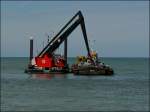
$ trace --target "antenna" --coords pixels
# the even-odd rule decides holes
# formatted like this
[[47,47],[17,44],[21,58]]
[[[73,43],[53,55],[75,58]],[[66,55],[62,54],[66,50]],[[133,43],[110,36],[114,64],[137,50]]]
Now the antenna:
[[92,40],[89,39],[89,43],[91,48],[91,51],[93,51],[93,47]]
[[96,50],[95,47],[96,49],[95,44],[96,40],[94,38],[93,41],[93,50],[94,48],[96,52]]
[[45,32],[45,34],[47,38],[47,43],[51,42],[50,41],[50,37],[47,32],[46,34]]
[[45,34],[47,37],[47,43],[49,43],[54,34],[54,31],[50,31],[51,33],[50,34],[46,33]]

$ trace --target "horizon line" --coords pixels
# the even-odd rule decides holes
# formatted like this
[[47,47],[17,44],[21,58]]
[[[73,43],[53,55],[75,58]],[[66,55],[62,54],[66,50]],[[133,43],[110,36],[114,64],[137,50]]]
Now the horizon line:
[[[100,58],[150,58],[150,56],[148,57],[109,57],[105,56],[103,57],[97,57]],[[31,58],[29,57],[17,57],[11,56],[13,57],[0,57],[1,58]],[[68,58],[76,58],[78,56],[74,57],[71,56],[67,57]]]

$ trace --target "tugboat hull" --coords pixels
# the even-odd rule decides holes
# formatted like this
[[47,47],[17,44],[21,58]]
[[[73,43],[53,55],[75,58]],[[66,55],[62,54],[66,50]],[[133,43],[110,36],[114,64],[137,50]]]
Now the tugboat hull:
[[72,68],[72,72],[76,75],[107,75],[105,76],[109,75],[107,76],[112,75],[114,74],[114,70],[113,72],[112,68],[108,67],[103,68],[99,67],[94,67],[96,66],[90,67],[92,66],[86,66],[88,67],[84,67]]

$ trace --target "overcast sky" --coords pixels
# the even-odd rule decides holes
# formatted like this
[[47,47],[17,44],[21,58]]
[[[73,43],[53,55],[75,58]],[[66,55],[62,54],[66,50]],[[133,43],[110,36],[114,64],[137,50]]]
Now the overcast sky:
[[[82,11],[85,21],[88,38],[90,41],[90,47],[98,52],[100,57],[149,57],[149,10],[148,1],[131,1],[105,1],[81,1],[83,2],[75,1],[71,2],[65,1],[59,2],[61,1],[19,1],[2,1],[1,4],[1,57],[25,57],[29,56],[29,37],[32,36],[34,37],[34,55],[41,51],[43,47],[43,41],[45,46],[47,42],[47,38],[46,34],[49,34],[50,36],[54,36],[78,10]],[[80,27],[76,27],[78,28],[69,36],[68,49],[68,55],[72,57],[79,55],[86,55],[86,50],[85,45]],[[62,48],[58,51],[61,52]]]

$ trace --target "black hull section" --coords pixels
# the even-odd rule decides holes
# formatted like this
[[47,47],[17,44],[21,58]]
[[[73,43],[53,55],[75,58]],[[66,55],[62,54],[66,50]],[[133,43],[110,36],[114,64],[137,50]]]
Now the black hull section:
[[110,76],[114,74],[114,72],[112,68],[108,67],[103,67],[105,68],[94,66],[81,66],[83,67],[79,66],[81,67],[72,67],[71,69],[67,68],[61,69],[59,70],[55,69],[51,70],[53,69],[47,70],[42,70],[34,68],[29,68],[25,70],[25,73],[32,74],[63,74],[72,73],[76,75],[83,75],[92,76],[96,75],[94,76],[98,75],[96,76],[100,75],[105,76]]
[[72,72],[76,75],[86,75],[90,76],[91,74],[91,76],[95,75],[99,75],[108,76],[115,74],[114,73],[113,69],[109,67],[102,68],[98,67],[94,67],[93,65],[93,67],[89,66],[85,67],[79,67],[74,69],[73,67]]
[[26,68],[25,73],[32,74],[62,74],[69,73],[69,70],[65,69],[61,70],[48,70],[50,71],[45,70],[31,69],[27,69]]

